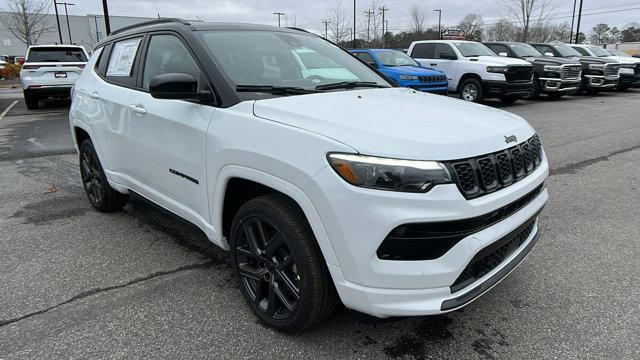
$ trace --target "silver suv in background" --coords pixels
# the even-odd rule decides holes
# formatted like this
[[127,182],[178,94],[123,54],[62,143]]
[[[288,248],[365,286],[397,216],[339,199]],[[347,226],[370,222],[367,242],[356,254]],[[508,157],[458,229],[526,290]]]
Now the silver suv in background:
[[72,45],[37,45],[28,47],[27,57],[20,74],[27,109],[38,109],[40,100],[69,98],[71,89],[76,80],[80,75],[86,64],[88,57],[86,50],[82,46]]

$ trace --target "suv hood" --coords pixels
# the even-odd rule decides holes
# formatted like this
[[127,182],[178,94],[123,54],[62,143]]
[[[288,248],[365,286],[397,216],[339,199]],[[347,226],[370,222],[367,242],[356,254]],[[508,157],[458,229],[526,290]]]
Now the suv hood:
[[466,158],[501,150],[514,145],[505,143],[505,136],[515,135],[520,142],[532,136],[535,132],[522,118],[504,111],[447,97],[419,92],[405,88],[389,88],[331,92],[258,100],[254,101],[254,114],[259,117],[302,129],[331,138],[351,147],[361,154],[408,159],[437,160],[450,160]]
[[524,60],[514,58],[495,56],[480,56],[474,57],[466,58],[466,61],[479,63],[491,66],[497,66],[518,65],[530,65],[530,63]]
[[412,66],[394,66],[392,67],[386,67],[383,69],[387,72],[395,74],[400,74],[420,76],[425,76],[444,75],[444,72],[437,70],[424,67]]
[[534,64],[545,65],[563,65],[567,64],[576,65],[580,65],[580,62],[577,60],[569,58],[565,58],[545,56],[546,57],[529,57],[525,58],[525,60]]

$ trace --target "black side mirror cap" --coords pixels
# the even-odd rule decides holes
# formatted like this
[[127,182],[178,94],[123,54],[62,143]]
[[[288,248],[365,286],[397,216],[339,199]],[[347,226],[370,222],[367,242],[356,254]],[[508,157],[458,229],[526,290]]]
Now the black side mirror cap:
[[192,75],[180,73],[170,73],[159,75],[151,79],[149,85],[149,91],[152,97],[159,99],[194,100],[199,100],[203,97],[198,91],[198,84],[196,79]]

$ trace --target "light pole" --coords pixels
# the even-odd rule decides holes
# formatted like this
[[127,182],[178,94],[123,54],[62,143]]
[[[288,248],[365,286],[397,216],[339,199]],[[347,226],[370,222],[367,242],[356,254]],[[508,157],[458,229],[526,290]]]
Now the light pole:
[[63,44],[63,42],[61,30],[60,26],[59,15],[57,7],[57,3],[56,0],[54,0],[54,6],[56,19],[58,32],[59,36],[60,43]]
[[278,19],[278,27],[281,27],[281,16],[284,16],[285,14],[281,12],[275,12],[272,14],[277,15]]
[[573,33],[575,20],[575,16],[576,6],[577,0],[574,0],[573,8],[572,17],[571,29],[569,37],[570,43],[572,43],[573,39]]
[[108,36],[111,32],[109,14],[107,0],[102,0],[104,17],[105,19],[105,27],[106,33]]
[[57,5],[64,5],[65,10],[65,14],[67,25],[69,37],[69,43],[72,44],[72,37],[70,28],[70,24],[68,14],[68,10],[67,6],[73,6],[76,4],[72,3],[63,2],[57,3],[58,2],[55,3],[56,7],[56,11],[57,9]]
[[353,3],[353,23],[352,42],[352,48],[356,48],[356,0],[354,0]]
[[436,9],[438,10],[434,10],[434,11],[439,13],[438,30],[438,38],[441,39],[442,39],[441,19],[442,17],[442,9]]
[[328,24],[331,22],[328,20],[324,20],[322,21],[325,26],[325,39],[328,39]]
[[577,25],[575,39],[575,43],[578,44],[579,42],[579,37],[581,20],[583,5],[583,0],[580,0]]

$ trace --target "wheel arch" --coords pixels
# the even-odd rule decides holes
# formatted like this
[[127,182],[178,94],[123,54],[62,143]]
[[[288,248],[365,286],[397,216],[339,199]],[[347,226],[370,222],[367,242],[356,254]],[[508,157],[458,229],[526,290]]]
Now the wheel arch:
[[[228,250],[229,246],[228,236],[233,217],[242,204],[251,199],[265,194],[278,193],[288,197],[294,201],[302,212],[316,240],[325,260],[328,265],[338,265],[337,257],[315,207],[304,191],[295,185],[277,177],[257,170],[235,165],[227,165],[221,169],[215,187],[215,193],[213,197],[212,220],[213,227],[217,230],[218,245]],[[238,195],[233,194],[238,191]]]
[[482,78],[479,74],[475,73],[466,73],[461,76],[459,82],[458,80],[458,85],[456,89],[456,92],[459,92],[461,87],[464,82],[465,81],[470,78],[474,78],[475,79],[482,83]]

